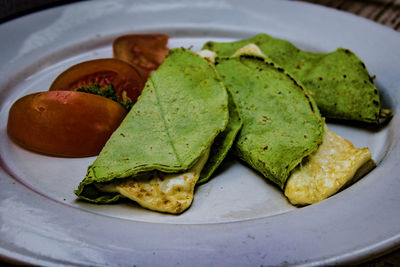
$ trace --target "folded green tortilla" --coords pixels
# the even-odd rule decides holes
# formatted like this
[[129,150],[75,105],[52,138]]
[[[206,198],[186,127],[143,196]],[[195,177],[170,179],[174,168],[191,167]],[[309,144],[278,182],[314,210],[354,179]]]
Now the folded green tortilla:
[[330,118],[361,121],[369,123],[378,123],[380,111],[380,99],[378,91],[364,64],[354,53],[347,49],[340,48],[333,52],[329,53],[316,53],[300,50],[288,41],[274,38],[266,34],[259,34],[251,38],[234,42],[227,43],[209,42],[205,44],[203,48],[216,52],[219,57],[231,56],[239,49],[244,46],[250,44],[254,44],[258,46],[268,60],[283,68],[293,77],[303,85],[306,90],[311,92],[323,116]]
[[233,147],[238,157],[260,172],[267,178],[283,189],[290,172],[307,156],[314,152],[322,142],[323,126],[323,120],[314,101],[302,87],[282,69],[260,57],[249,55],[243,55],[238,57],[226,58],[219,57],[216,62],[216,68],[222,77],[227,89],[229,90],[238,106],[240,115],[243,121],[243,126]]
[[211,149],[209,158],[202,171],[198,180],[198,184],[207,182],[225,158],[227,154],[232,146],[235,140],[238,133],[242,127],[242,121],[236,104],[228,90],[229,120],[227,126],[224,131],[219,134],[215,139]]
[[[124,194],[146,208],[171,213],[179,213],[189,207],[193,197],[193,189],[199,177],[200,170],[205,173],[202,179],[207,180],[226,154],[241,125],[233,117],[230,123],[235,130],[231,134],[227,127],[229,117],[228,94],[220,78],[213,65],[195,53],[182,48],[172,49],[161,66],[149,79],[140,97],[120,126],[113,134],[93,164],[88,168],[87,175],[75,192],[79,198],[96,203],[108,203],[116,201]],[[218,135],[226,135],[233,140],[226,143],[215,141]],[[216,156],[219,159],[203,168],[207,160]],[[216,149],[222,151],[215,155],[209,152]]]

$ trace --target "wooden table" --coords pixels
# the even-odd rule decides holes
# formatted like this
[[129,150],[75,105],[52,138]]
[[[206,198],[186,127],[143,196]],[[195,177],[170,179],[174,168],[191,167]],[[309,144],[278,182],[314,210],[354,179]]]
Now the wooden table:
[[[355,14],[367,18],[391,28],[396,31],[400,31],[400,0],[319,0],[299,0],[302,1],[322,5]],[[75,2],[78,0],[37,0],[33,1],[29,0],[0,0],[0,23],[20,16],[46,8],[67,3]],[[359,265],[363,267],[391,267],[400,266],[400,249],[398,249],[386,255]],[[5,263],[0,262],[0,267],[5,266]]]
[[400,31],[400,0],[319,0],[302,0],[303,2],[307,2],[322,5],[344,11],[352,13],[367,18],[391,28],[397,31]]

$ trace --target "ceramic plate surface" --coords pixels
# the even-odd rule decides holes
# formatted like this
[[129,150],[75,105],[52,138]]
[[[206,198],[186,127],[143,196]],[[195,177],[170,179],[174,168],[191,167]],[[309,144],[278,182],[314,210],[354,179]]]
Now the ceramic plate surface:
[[[367,259],[400,246],[400,177],[399,120],[397,115],[399,107],[400,72],[399,33],[362,18],[334,10],[297,2],[285,1],[127,1],[87,1],[54,8],[15,19],[0,25],[1,46],[0,55],[0,155],[1,159],[0,180],[0,257],[6,260],[42,265],[183,266],[246,266],[303,264],[308,265],[346,263]],[[19,98],[29,93],[47,90],[55,77],[70,66],[86,60],[112,56],[112,41],[120,35],[138,32],[161,32],[170,35],[169,47],[190,47],[197,52],[207,40],[228,41],[250,37],[259,32],[286,39],[303,49],[326,52],[342,47],[351,49],[363,59],[381,92],[384,106],[393,110],[395,115],[389,124],[378,131],[350,125],[330,124],[330,128],[360,147],[369,146],[378,166],[360,181],[330,198],[315,205],[299,208],[291,206],[280,191],[254,171],[232,158],[226,161],[213,180],[197,188],[193,205],[186,213],[176,216],[147,211],[134,204],[98,205],[77,201],[73,191],[85,175],[87,167],[95,157],[77,159],[50,157],[30,152],[17,146],[8,139],[6,129],[9,107]]]

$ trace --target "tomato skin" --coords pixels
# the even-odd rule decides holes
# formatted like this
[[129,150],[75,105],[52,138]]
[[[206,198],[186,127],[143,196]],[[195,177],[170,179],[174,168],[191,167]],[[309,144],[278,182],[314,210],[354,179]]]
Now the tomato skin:
[[100,85],[104,87],[108,84],[112,84],[115,88],[120,100],[123,100],[123,93],[125,90],[127,98],[128,96],[134,104],[144,87],[144,80],[139,72],[132,66],[124,61],[112,58],[105,58],[103,59],[98,59],[86,61],[75,65],[62,72],[53,82],[50,87],[50,91],[56,90],[67,91],[76,91],[79,87],[91,85],[91,83]]
[[147,80],[151,73],[158,68],[158,66],[162,63],[169,51],[167,46],[169,38],[169,36],[164,34],[131,34],[121,36],[114,40],[113,45],[113,51],[114,57],[129,63],[135,67],[141,74],[144,79]]
[[125,109],[119,104],[113,101],[103,97],[86,93],[70,91],[48,91],[28,95],[21,98],[14,103],[10,109],[7,127],[7,132],[11,139],[24,148],[45,154],[68,157],[84,157],[97,155],[103,147],[110,136],[119,125],[127,113]]

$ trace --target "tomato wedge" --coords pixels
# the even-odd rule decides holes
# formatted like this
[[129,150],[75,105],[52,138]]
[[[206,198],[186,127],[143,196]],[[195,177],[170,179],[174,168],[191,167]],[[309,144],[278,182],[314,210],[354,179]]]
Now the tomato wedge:
[[103,59],[97,59],[83,62],[75,65],[60,74],[53,82],[50,87],[49,91],[58,90],[70,90],[74,91],[83,86],[87,86],[91,84],[98,84],[102,87],[106,87],[109,83],[113,85],[120,100],[124,100],[123,97],[124,93],[134,103],[144,87],[144,80],[137,70],[132,66],[121,60],[110,58]]
[[28,95],[21,98],[14,103],[9,112],[7,131],[11,139],[21,146],[28,149],[50,155],[70,157],[81,157],[97,155],[103,147],[110,136],[119,125],[125,116],[127,112],[121,105],[113,101],[103,97],[87,93],[70,91],[48,91]]
[[114,40],[113,45],[113,51],[114,57],[129,63],[133,65],[141,74],[146,81],[152,72],[158,68],[158,67],[163,61],[169,51],[167,46],[169,38],[169,36],[164,34],[133,34],[129,35],[123,35]]

